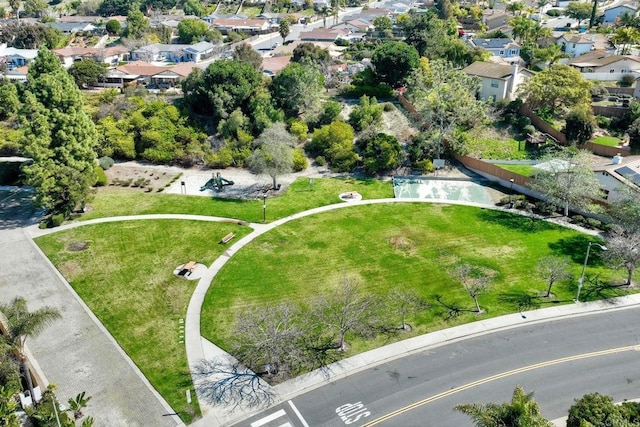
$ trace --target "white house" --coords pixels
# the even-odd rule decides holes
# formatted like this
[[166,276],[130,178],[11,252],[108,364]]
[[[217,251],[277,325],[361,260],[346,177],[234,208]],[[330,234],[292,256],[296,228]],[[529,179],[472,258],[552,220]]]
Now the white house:
[[202,41],[184,48],[184,61],[191,62],[200,62],[209,58],[213,56],[215,47],[213,44],[205,41]]
[[590,80],[607,81],[618,81],[625,75],[631,73],[640,76],[640,58],[629,55],[609,55],[603,51],[594,51],[569,60],[568,65],[572,66],[580,71],[586,79]]
[[533,74],[528,70],[521,68],[517,65],[499,64],[488,62],[477,61],[461,70],[468,75],[478,77],[481,81],[481,88],[477,96],[482,100],[488,100],[499,101],[505,99],[512,100],[516,98],[516,93],[519,85]]
[[57,29],[61,31],[65,35],[69,35],[81,32],[94,32],[97,27],[91,23],[83,22],[78,23],[68,22],[49,22],[44,24],[52,28]]
[[606,8],[602,16],[602,22],[605,26],[614,24],[619,17],[625,13],[629,13],[633,16],[637,16],[637,7],[631,4],[627,3],[623,3],[609,8]]
[[225,34],[231,31],[251,33],[252,34],[266,31],[270,28],[271,24],[269,21],[262,19],[247,19],[243,20],[237,19],[216,19],[211,24],[212,27],[217,29]]
[[595,45],[594,39],[591,35],[585,34],[564,34],[557,39],[557,44],[561,46],[562,51],[573,57],[579,56],[593,50]]
[[360,18],[341,23],[331,28],[336,29],[344,29],[348,30],[352,33],[365,33],[369,31],[374,29],[373,23],[364,19]]
[[614,160],[611,164],[597,167],[594,172],[600,184],[601,189],[604,194],[604,199],[608,202],[614,201],[620,198],[625,193],[624,188],[629,187],[639,192],[640,188],[640,159],[636,156],[623,157],[615,155]]

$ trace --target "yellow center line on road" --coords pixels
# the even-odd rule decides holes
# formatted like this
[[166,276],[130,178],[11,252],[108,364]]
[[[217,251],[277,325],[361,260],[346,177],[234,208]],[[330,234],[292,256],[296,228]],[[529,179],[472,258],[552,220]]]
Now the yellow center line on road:
[[481,379],[443,392],[411,404],[385,415],[365,424],[361,427],[369,427],[377,425],[394,417],[424,405],[473,387],[521,373],[541,368],[578,360],[608,355],[636,350],[640,350],[640,346],[634,345],[621,347],[611,349],[576,355],[539,363],[519,368]]

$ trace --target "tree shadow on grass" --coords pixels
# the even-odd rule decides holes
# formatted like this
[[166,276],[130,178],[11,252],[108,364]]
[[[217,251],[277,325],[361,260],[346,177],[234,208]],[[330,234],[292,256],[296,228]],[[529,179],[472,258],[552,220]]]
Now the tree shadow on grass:
[[591,277],[586,276],[580,299],[581,302],[600,300],[613,302],[611,299],[627,295],[629,293],[626,287],[616,286],[601,280],[598,275]]
[[500,302],[508,306],[512,307],[519,312],[537,309],[558,304],[569,302],[568,300],[559,300],[555,298],[549,298],[536,294],[530,293],[523,291],[516,291],[512,292],[508,292],[499,294],[498,299]]
[[[549,243],[549,247],[556,255],[567,256],[575,263],[581,264],[584,262],[589,243],[589,242],[602,243],[601,240],[589,235],[580,234],[569,237],[563,238],[555,242]],[[602,250],[596,246],[592,246],[591,250],[590,250],[588,262],[590,266],[603,266],[605,264],[602,258]]]
[[557,229],[557,226],[546,221],[528,216],[513,214],[508,212],[483,209],[477,214],[477,219],[488,222],[498,223],[510,229],[513,229],[522,232],[539,232]]

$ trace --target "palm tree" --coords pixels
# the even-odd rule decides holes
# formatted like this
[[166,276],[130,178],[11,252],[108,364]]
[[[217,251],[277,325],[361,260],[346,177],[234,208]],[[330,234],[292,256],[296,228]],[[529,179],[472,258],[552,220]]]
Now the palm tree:
[[329,8],[325,5],[321,7],[320,13],[323,18],[323,27],[326,28],[326,18],[329,14]]
[[525,3],[521,1],[514,1],[516,2],[509,3],[506,7],[506,11],[508,12],[512,12],[513,15],[519,14],[523,11],[525,7]]
[[512,32],[513,36],[519,40],[520,42],[524,42],[529,40],[532,27],[533,27],[534,21],[523,15],[519,15],[509,20],[509,24],[512,28]]
[[500,404],[490,403],[485,405],[479,404],[467,404],[457,405],[454,409],[470,416],[477,427],[516,426],[541,427],[552,427],[553,424],[541,416],[539,406],[533,399],[533,393],[526,394],[521,386],[517,386],[514,391],[511,403],[504,403]]
[[534,59],[533,63],[540,62],[544,62],[548,65],[552,65],[562,58],[568,58],[571,56],[562,51],[561,45],[553,44],[545,48],[535,49],[534,54]]
[[8,305],[0,305],[0,311],[6,318],[6,326],[8,334],[5,338],[11,347],[20,364],[21,368],[32,398],[34,398],[34,391],[25,348],[26,339],[31,336],[35,336],[42,332],[47,326],[55,320],[59,319],[61,315],[58,310],[48,307],[44,307],[33,312],[29,312],[27,308],[26,300],[20,297],[16,297]]
[[627,11],[624,11],[618,18],[616,24],[619,27],[632,27],[637,28],[639,25],[639,21],[637,17],[633,14]]
[[640,40],[640,33],[635,28],[629,27],[623,27],[617,29],[614,34],[611,38],[611,42],[618,47],[619,44],[618,53],[621,55],[628,55],[630,52],[630,45],[634,44]]

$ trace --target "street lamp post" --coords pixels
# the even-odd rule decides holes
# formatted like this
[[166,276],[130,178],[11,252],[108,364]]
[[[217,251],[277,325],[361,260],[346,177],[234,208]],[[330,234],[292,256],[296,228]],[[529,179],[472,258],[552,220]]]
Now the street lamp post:
[[263,223],[266,223],[266,211],[267,207],[266,203],[267,197],[267,193],[263,194]]
[[509,205],[510,209],[512,209],[514,204],[513,199],[513,189],[514,179],[512,178],[508,181],[510,181],[510,188],[509,201]]
[[580,278],[578,280],[578,288],[575,300],[575,303],[580,303],[579,299],[584,280],[585,272],[587,264],[591,246],[595,245],[606,251],[607,247],[597,243],[589,242],[584,261]]

